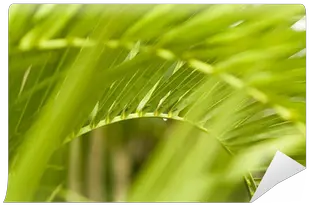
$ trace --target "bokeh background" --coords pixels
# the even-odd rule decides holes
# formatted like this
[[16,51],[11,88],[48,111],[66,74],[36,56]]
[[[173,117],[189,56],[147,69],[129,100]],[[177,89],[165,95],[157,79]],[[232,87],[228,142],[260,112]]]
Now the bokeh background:
[[83,4],[15,4],[10,7],[9,14],[9,178],[6,201],[65,202],[79,201],[112,202],[127,201],[158,202],[249,202],[276,151],[279,150],[306,166],[306,31],[305,26],[306,12],[303,5],[225,5],[191,4],[185,5]]

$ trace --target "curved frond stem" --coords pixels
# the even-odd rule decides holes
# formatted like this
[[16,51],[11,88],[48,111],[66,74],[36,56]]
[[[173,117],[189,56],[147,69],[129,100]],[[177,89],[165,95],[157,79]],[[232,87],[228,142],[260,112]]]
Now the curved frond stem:
[[202,131],[206,133],[208,133],[208,130],[201,125],[199,125],[199,124],[189,120],[189,119],[177,116],[172,116],[168,114],[160,113],[162,114],[156,114],[152,112],[151,112],[141,115],[137,113],[132,113],[130,114],[126,117],[121,116],[117,116],[112,120],[111,120],[108,122],[105,121],[107,120],[102,120],[95,126],[88,125],[81,128],[79,132],[76,134],[74,134],[66,139],[63,143],[67,143],[78,137],[87,133],[93,130],[109,124],[111,124],[125,120],[135,119],[142,118],[156,118],[169,119],[179,121],[186,122],[197,128]]
[[[161,113],[161,114],[150,113],[146,113],[142,115],[142,116],[137,113],[133,113],[128,115],[128,116],[124,118],[121,116],[117,116],[112,120],[108,122],[105,121],[107,120],[102,120],[95,126],[90,126],[90,125],[82,127],[78,133],[67,138],[64,142],[64,144],[68,143],[75,139],[76,138],[81,136],[95,129],[111,124],[126,120],[145,118],[158,118],[174,120],[188,123],[200,130],[206,133],[210,133],[209,132],[205,127],[194,122],[189,120],[189,119],[177,116],[172,116],[168,114]],[[249,171],[246,177],[245,175],[245,183],[246,183],[251,196],[252,197],[257,187],[252,176],[250,172]],[[224,149],[231,155],[233,155],[233,154],[224,143],[217,138],[216,138]]]

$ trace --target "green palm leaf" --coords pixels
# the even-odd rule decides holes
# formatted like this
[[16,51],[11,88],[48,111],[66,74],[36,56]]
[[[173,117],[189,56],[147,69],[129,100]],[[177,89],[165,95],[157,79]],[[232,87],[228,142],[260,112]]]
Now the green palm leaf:
[[[206,194],[207,190],[217,190],[227,185],[227,198],[235,183],[242,184],[240,178],[258,165],[248,166],[226,182],[220,181],[214,170],[222,174],[228,172],[226,167],[215,168],[214,162],[220,161],[237,168],[237,159],[246,155],[247,151],[259,161],[254,147],[269,143],[280,144],[283,137],[305,135],[305,56],[296,54],[305,48],[305,32],[295,30],[290,27],[306,14],[303,5],[120,5],[14,5],[10,7],[9,72],[9,153],[10,171],[7,201],[17,201],[32,200],[49,159],[57,148],[75,138],[101,126],[127,119],[150,117],[168,118],[184,122],[185,126],[176,127],[171,139],[160,147],[150,163],[133,187],[133,191],[127,200],[138,201],[217,201],[216,195]],[[197,188],[195,193],[183,188],[187,183]],[[207,160],[211,153],[217,153],[212,163]],[[249,173],[249,188],[255,190]],[[304,157],[304,149],[300,149],[300,162]],[[185,152],[175,149],[186,145]],[[297,149],[292,146],[291,155],[295,155]],[[184,180],[181,176],[195,176]],[[191,132],[196,132],[195,137],[190,137]],[[197,131],[193,127],[203,131],[203,135]],[[32,168],[28,164],[34,160]]]

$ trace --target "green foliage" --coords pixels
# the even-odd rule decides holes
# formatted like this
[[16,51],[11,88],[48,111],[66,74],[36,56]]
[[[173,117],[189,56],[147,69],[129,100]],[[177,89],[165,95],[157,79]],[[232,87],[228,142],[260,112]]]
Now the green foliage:
[[[305,8],[301,5],[74,5],[23,5],[11,5],[9,13],[9,180],[6,201],[32,201],[45,182],[40,181],[53,154],[72,140],[101,126],[129,119],[150,117],[165,118],[180,121],[156,149],[134,183],[127,201],[249,201],[259,179],[255,182],[250,172],[264,167],[261,161],[270,159],[278,148],[301,162],[305,162],[305,142],[306,56],[300,53],[306,46],[305,31],[290,27],[305,15]],[[249,189],[239,199],[236,191]],[[53,194],[42,200],[53,200]]]

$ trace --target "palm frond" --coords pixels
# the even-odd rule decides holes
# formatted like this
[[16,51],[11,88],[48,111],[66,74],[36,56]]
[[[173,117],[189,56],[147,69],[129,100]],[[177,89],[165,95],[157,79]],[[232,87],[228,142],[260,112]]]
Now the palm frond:
[[[49,158],[57,148],[75,138],[101,126],[127,119],[150,117],[168,118],[184,122],[187,124],[173,134],[174,138],[160,148],[161,152],[150,165],[149,172],[137,182],[136,190],[129,199],[134,201],[199,200],[217,201],[206,194],[207,190],[219,188],[214,180],[197,182],[206,176],[200,176],[201,170],[205,169],[211,175],[211,164],[209,170],[204,167],[208,162],[211,150],[219,154],[213,159],[232,164],[233,171],[234,156],[242,157],[246,150],[264,143],[275,143],[283,137],[305,135],[305,56],[294,55],[306,48],[305,31],[294,30],[291,26],[306,14],[303,5],[119,5],[14,5],[10,7],[9,72],[9,136],[10,174],[7,201],[31,200],[34,194]],[[178,189],[183,183],[192,183],[197,189],[196,193]],[[188,139],[193,126],[204,132]],[[195,176],[188,181],[179,179],[184,175]],[[186,144],[189,147],[184,154],[179,149]],[[243,170],[234,174],[238,180],[238,173],[245,175],[249,170]],[[34,157],[36,161],[33,169],[28,165]],[[160,190],[160,185],[167,183],[165,190]],[[249,153],[256,157],[256,152]],[[169,170],[165,175],[162,170]],[[177,170],[178,165],[184,167]],[[31,187],[27,186],[31,182]]]

